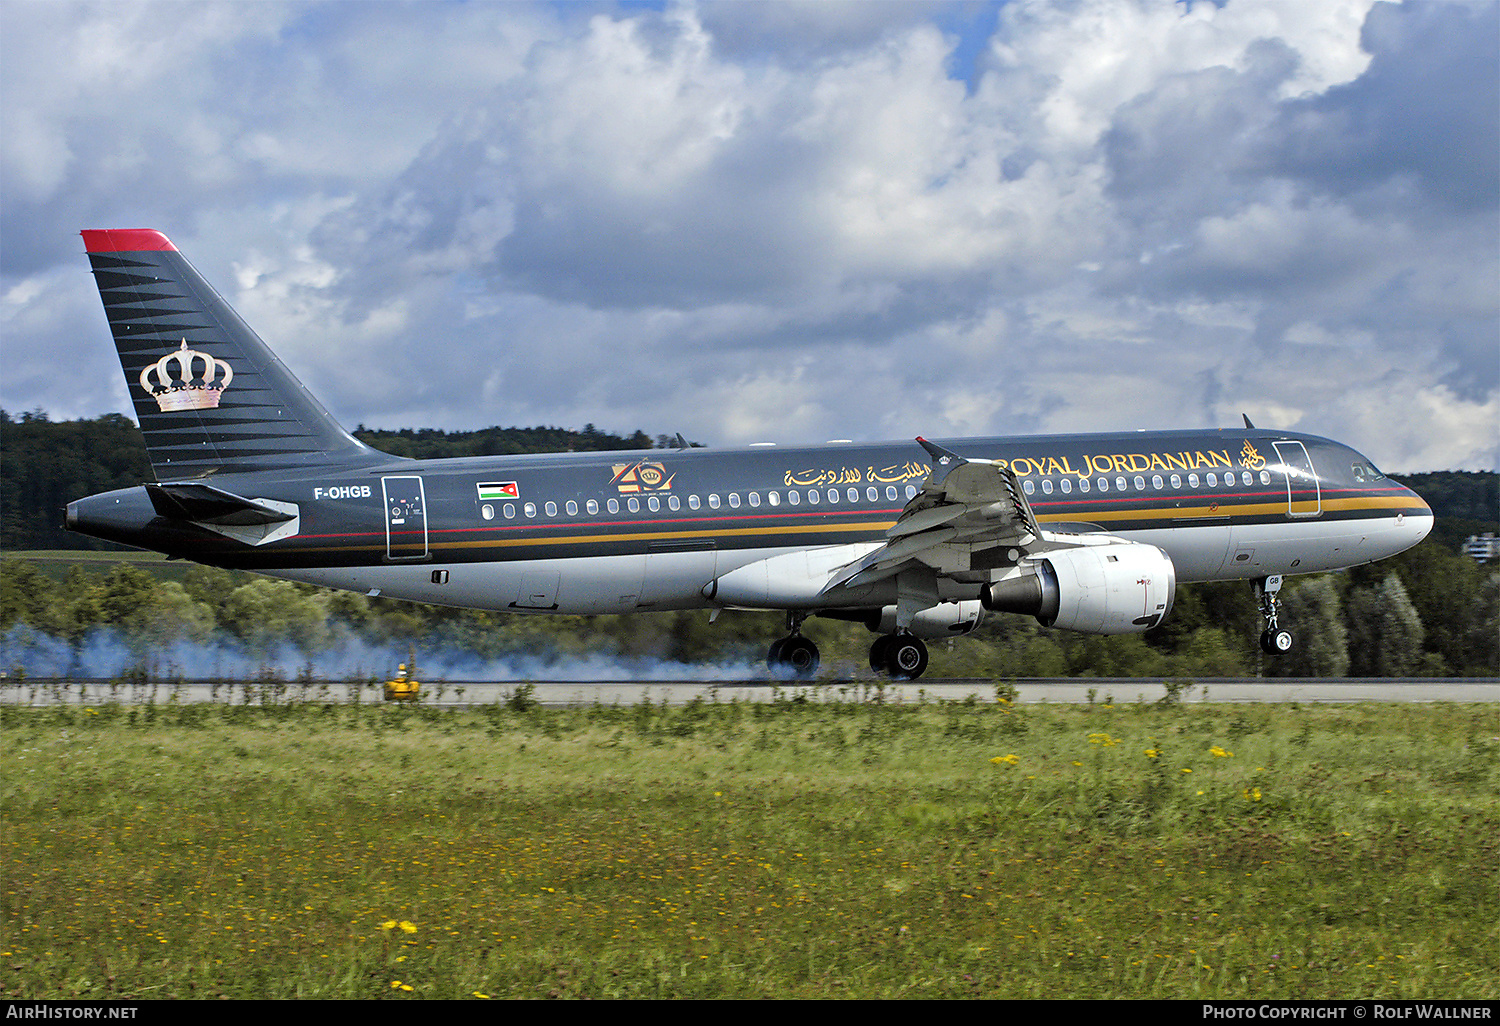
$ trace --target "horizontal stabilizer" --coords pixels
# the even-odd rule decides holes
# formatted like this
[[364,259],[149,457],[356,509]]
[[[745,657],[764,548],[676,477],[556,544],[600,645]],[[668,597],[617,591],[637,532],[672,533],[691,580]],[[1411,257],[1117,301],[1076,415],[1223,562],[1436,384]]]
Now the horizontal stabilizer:
[[275,508],[263,502],[243,497],[209,485],[191,482],[176,482],[163,484],[146,484],[145,488],[157,513],[164,517],[222,526],[250,526],[274,524],[292,520],[295,515]]

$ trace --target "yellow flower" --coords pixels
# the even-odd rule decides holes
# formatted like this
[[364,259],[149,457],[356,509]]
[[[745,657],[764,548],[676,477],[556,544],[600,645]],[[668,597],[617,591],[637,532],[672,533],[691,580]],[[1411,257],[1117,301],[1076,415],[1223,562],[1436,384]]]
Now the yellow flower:
[[388,931],[396,927],[396,921],[392,920],[388,920],[382,923],[381,923],[379,928],[384,931]]
[[1211,747],[1210,752],[1213,756],[1226,758],[1230,757],[1234,754],[1217,745]]
[[1017,765],[1019,762],[1019,757],[1014,754],[1007,754],[1009,755],[993,757],[990,761],[992,764],[999,765],[1003,764],[1008,765]]
[[1119,743],[1118,740],[1114,739],[1106,733],[1092,733],[1088,735],[1089,743],[1102,745],[1106,747],[1113,746]]
[[408,921],[401,921],[399,924],[400,929],[405,933],[409,934],[413,934],[417,932],[417,927],[412,923]]
[[1245,799],[1257,802],[1261,800],[1262,794],[1259,788],[1248,788],[1243,792]]
[[1160,750],[1156,748],[1150,748],[1145,750],[1145,756],[1153,760],[1159,757],[1160,753]]

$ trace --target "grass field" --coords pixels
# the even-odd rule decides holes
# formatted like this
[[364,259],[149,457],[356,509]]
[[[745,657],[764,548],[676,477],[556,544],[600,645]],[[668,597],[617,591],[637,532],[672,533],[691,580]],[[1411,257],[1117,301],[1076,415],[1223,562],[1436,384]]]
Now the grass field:
[[13,998],[819,997],[1500,998],[1500,708],[1470,705],[1288,707],[1158,704],[1015,707],[995,702],[895,706],[801,701],[551,709],[529,707],[523,688],[508,703],[472,710],[305,704],[0,707],[4,759],[0,989]]

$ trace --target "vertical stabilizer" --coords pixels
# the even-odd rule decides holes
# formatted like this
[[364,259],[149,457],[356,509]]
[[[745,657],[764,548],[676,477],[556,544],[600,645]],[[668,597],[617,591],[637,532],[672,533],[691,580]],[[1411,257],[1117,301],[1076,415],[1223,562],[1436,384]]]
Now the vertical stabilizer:
[[162,233],[147,229],[86,230],[82,233],[137,416],[157,478],[165,482],[209,475],[311,466],[375,463],[389,459],[345,431]]

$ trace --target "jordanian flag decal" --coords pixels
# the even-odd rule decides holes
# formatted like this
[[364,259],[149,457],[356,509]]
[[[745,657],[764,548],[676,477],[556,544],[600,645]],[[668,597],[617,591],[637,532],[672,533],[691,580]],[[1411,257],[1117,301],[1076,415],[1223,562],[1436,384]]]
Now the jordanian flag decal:
[[519,497],[519,488],[515,481],[503,482],[477,483],[478,497],[482,501],[489,501],[505,499],[515,499]]

